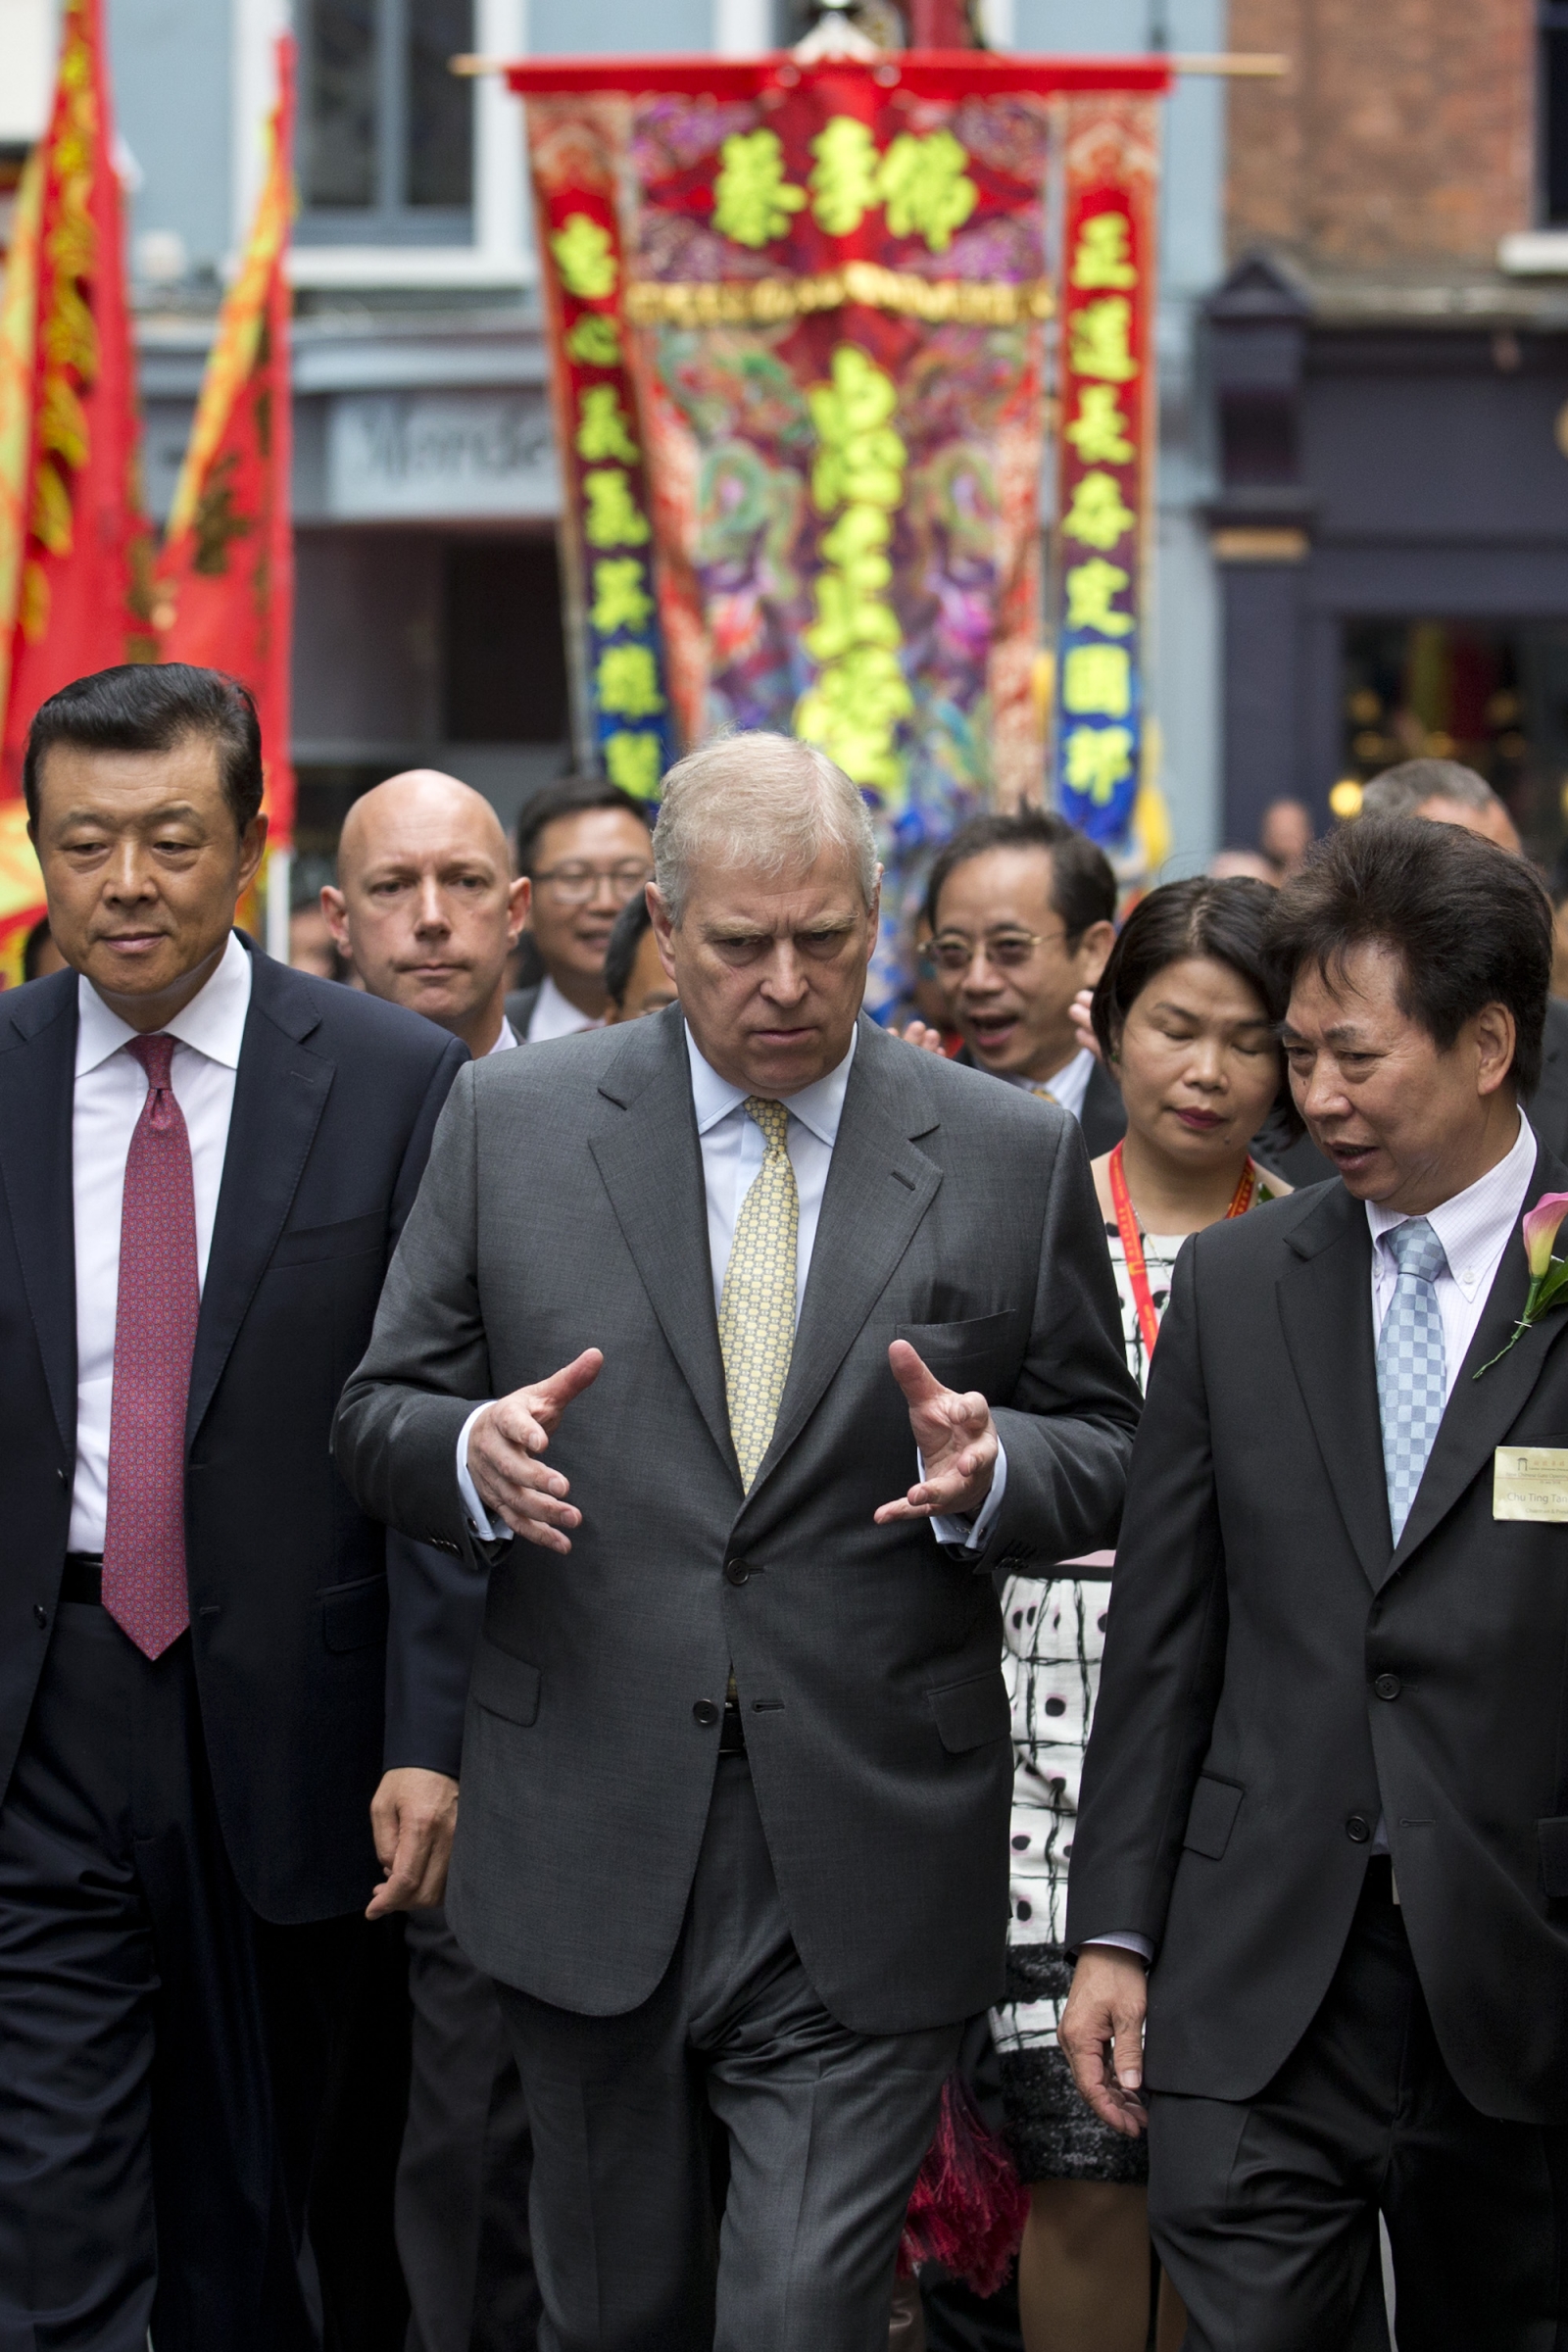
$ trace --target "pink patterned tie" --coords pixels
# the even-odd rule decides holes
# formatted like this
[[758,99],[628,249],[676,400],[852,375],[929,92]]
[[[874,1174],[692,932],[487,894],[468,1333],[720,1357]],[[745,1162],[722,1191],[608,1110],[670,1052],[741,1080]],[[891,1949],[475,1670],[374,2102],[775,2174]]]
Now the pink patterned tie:
[[200,1298],[191,1155],[186,1125],[170,1081],[174,1039],[158,1034],[131,1040],[125,1049],[145,1069],[149,1090],[127,1152],[123,1189],[102,1602],[139,1649],[155,1660],[189,1625],[183,1510],[185,1417]]

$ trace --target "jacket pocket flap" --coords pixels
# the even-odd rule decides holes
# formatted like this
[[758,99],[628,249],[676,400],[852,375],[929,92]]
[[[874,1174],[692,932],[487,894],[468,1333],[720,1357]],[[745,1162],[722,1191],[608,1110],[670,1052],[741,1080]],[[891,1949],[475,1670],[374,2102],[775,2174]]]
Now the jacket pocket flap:
[[385,1575],[377,1575],[321,1591],[320,1595],[324,1643],[328,1650],[341,1653],[368,1646],[385,1640],[389,1614],[388,1587]]
[[469,1689],[471,1697],[486,1710],[520,1726],[532,1726],[537,1718],[542,1679],[539,1668],[508,1653],[481,1638],[476,1649]]
[[927,1694],[944,1746],[952,1753],[962,1753],[987,1742],[1009,1739],[1011,1727],[1006,1691],[999,1670],[982,1676],[929,1690]]
[[1544,1891],[1549,1900],[1568,1900],[1568,1816],[1539,1820],[1538,1838]]
[[897,1325],[894,1336],[912,1345],[924,1359],[952,1363],[989,1353],[1008,1339],[1016,1322],[1016,1309],[1008,1308],[993,1314],[948,1322]]
[[325,1225],[284,1231],[279,1237],[269,1261],[270,1267],[316,1262],[323,1259],[386,1253],[389,1244],[388,1216],[378,1211],[359,1217]]
[[1205,1775],[1200,1777],[1192,1801],[1184,1842],[1185,1847],[1210,1859],[1219,1860],[1225,1852],[1245,1791],[1241,1786]]

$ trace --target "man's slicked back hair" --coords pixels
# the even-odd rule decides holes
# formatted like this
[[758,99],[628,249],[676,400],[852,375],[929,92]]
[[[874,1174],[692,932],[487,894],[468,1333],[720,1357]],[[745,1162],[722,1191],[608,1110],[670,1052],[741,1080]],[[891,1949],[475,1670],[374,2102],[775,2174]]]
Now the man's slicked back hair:
[[722,736],[684,757],[666,774],[654,841],[657,885],[672,924],[682,921],[692,865],[701,851],[773,880],[809,868],[826,846],[837,843],[852,858],[862,898],[868,908],[876,892],[878,860],[870,813],[858,789],[819,749],[793,737],[758,730]]
[[1513,1014],[1517,1039],[1511,1077],[1517,1096],[1526,1101],[1540,1084],[1544,1023],[1551,969],[1551,909],[1541,879],[1525,861],[1464,828],[1403,817],[1357,819],[1316,844],[1303,867],[1276,896],[1268,941],[1287,990],[1304,967],[1317,970],[1331,986],[1342,983],[1348,955],[1363,947],[1383,947],[1399,960],[1401,1008],[1446,1053],[1467,1022],[1491,1003],[1504,1004]]
[[525,803],[516,821],[517,873],[530,876],[535,873],[540,836],[548,825],[560,819],[597,810],[617,810],[633,815],[647,830],[653,813],[647,805],[602,777],[570,776],[550,785]]
[[29,819],[37,823],[39,779],[48,751],[60,744],[91,753],[167,753],[190,739],[212,741],[217,754],[221,788],[238,832],[243,834],[261,808],[264,783],[260,725],[249,690],[224,672],[182,663],[122,664],[74,680],[42,703],[28,733],[24,769],[24,792]]
[[1069,951],[1093,924],[1115,919],[1117,891],[1114,873],[1102,851],[1056,811],[1028,808],[1009,814],[984,814],[971,819],[949,840],[932,865],[925,902],[925,914],[935,932],[941,892],[957,866],[997,850],[1044,851],[1050,855],[1052,873],[1052,906],[1063,924]]

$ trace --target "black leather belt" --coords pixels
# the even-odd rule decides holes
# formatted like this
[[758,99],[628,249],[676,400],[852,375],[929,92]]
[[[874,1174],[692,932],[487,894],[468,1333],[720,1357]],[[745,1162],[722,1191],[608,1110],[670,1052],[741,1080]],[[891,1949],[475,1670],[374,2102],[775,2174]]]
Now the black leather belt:
[[743,1724],[738,1702],[726,1700],[721,1716],[719,1749],[720,1755],[746,1755],[747,1749]]
[[60,1595],[61,1601],[102,1605],[102,1555],[67,1552]]

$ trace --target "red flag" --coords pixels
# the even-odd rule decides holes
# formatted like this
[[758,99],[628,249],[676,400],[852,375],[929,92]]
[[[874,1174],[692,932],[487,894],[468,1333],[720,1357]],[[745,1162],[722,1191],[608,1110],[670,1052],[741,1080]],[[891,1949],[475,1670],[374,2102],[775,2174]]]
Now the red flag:
[[0,798],[18,795],[26,729],[41,701],[78,675],[157,652],[145,619],[145,537],[140,509],[134,366],[124,287],[121,187],[113,165],[114,131],[101,0],[66,0],[55,101],[48,130],[28,164],[19,195],[0,335]]
[[292,210],[293,42],[285,36],[277,42],[277,95],[270,125],[270,154],[242,267],[225,300],[209,360],[157,570],[156,622],[163,635],[163,658],[222,669],[245,684],[256,698],[261,721],[271,849],[287,850],[292,838],[294,787],[290,754],[290,664],[293,590],[290,468],[289,294],[285,272]]

